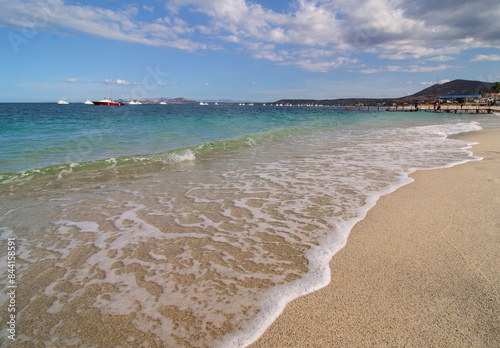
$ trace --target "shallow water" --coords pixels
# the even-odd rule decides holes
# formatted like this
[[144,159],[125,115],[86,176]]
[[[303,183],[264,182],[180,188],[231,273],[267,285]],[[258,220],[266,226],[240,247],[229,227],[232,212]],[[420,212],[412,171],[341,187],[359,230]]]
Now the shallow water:
[[[93,346],[119,345],[126,346],[242,346],[257,338],[290,300],[329,283],[328,260],[345,244],[349,232],[379,197],[409,182],[408,174],[416,170],[443,167],[475,159],[464,149],[469,144],[446,138],[452,134],[499,125],[497,117],[480,115],[458,117],[428,113],[362,113],[333,108],[210,106],[138,106],[112,109],[82,106],[22,105],[2,109],[2,149],[0,196],[0,229],[2,264],[7,264],[7,239],[16,240],[16,308],[18,331],[14,345]],[[1,321],[7,319],[8,272],[0,280]],[[9,342],[5,329],[0,336],[2,346]],[[20,138],[16,146],[9,142]]]

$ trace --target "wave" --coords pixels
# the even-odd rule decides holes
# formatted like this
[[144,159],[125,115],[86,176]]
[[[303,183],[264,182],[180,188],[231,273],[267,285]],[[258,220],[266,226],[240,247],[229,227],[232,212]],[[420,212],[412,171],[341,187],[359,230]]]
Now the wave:
[[127,165],[140,163],[144,165],[151,164],[171,165],[187,161],[193,161],[200,157],[208,155],[220,150],[234,149],[241,147],[256,146],[271,141],[278,141],[285,137],[298,136],[320,130],[324,130],[341,129],[340,125],[335,122],[326,124],[312,125],[303,127],[287,128],[245,135],[232,138],[201,143],[193,146],[178,148],[156,153],[127,155],[95,160],[57,164],[38,168],[30,169],[24,171],[0,174],[0,185],[22,184],[41,177],[53,177],[60,179],[64,176],[74,173],[89,170],[95,171],[121,167]]
[[[86,161],[74,161],[21,171],[0,174],[0,187],[7,185],[20,185],[41,178],[60,180],[65,176],[86,171],[104,171],[108,169],[124,168],[128,165],[141,164],[145,166],[157,164],[164,165],[171,165],[203,158],[204,156],[215,155],[220,151],[245,147],[257,146],[289,137],[299,137],[303,135],[345,129],[339,122],[320,122],[319,123],[280,129],[263,131],[256,133],[239,136],[232,138],[205,142],[191,146],[166,150],[162,152],[126,155]],[[481,129],[476,121],[468,124],[459,123],[454,125],[441,125],[413,127],[406,130],[415,132],[437,132],[442,135],[450,135],[466,131]],[[66,159],[71,158],[75,154],[67,154]]]

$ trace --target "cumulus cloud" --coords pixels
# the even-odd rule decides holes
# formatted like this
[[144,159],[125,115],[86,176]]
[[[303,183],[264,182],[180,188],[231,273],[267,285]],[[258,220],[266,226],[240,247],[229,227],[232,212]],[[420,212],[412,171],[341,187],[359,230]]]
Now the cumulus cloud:
[[473,62],[478,61],[500,61],[500,55],[477,55],[476,57],[470,60],[471,61]]
[[87,34],[113,40],[124,41],[153,46],[168,46],[191,51],[208,48],[206,44],[186,39],[182,36],[194,31],[187,23],[178,18],[170,18],[164,21],[160,18],[153,22],[144,22],[137,19],[138,8],[133,6],[126,6],[122,9],[112,10],[91,6],[66,4],[61,0],[47,0],[43,1],[31,0],[24,1],[18,0],[2,1],[2,10],[0,14],[0,26],[13,27],[33,34],[40,31],[61,30]]
[[136,82],[132,82],[132,83],[128,81],[120,79],[113,80],[109,79],[105,79],[104,82],[108,84],[113,84],[126,86],[131,85],[141,85],[141,83]]
[[149,12],[153,13],[154,11],[154,6],[149,7],[145,5],[143,5],[143,9]]
[[438,61],[442,62],[444,61],[455,60],[456,58],[450,56],[444,55],[440,55],[435,57],[429,58],[430,61]]
[[454,66],[442,64],[437,66],[423,66],[417,65],[401,66],[395,65],[387,66],[375,69],[366,69],[360,70],[360,73],[369,74],[384,72],[403,72],[414,73],[431,72],[445,70],[452,68],[457,68],[457,66]]
[[428,86],[436,84],[443,84],[451,81],[448,79],[441,79],[443,80],[436,81],[424,82],[420,82],[421,85],[428,85]]
[[337,57],[337,58],[330,60],[311,61],[310,59],[300,60],[293,64],[295,64],[305,70],[312,71],[321,72],[325,72],[333,68],[338,68],[338,67],[347,65],[350,63],[357,63],[357,59],[351,60],[345,57]]
[[[287,12],[276,12],[265,8],[257,3],[240,0],[208,1],[200,0],[170,0],[166,6],[175,13],[185,6],[191,11],[205,14],[210,20],[210,33],[236,43],[242,43],[251,53],[254,58],[265,59],[282,64],[293,64],[312,71],[324,71],[341,66],[336,59],[361,52],[373,53],[382,58],[394,60],[403,60],[427,58],[432,61],[442,62],[455,59],[450,55],[458,54],[467,49],[483,47],[500,47],[500,38],[497,34],[500,30],[500,25],[497,19],[500,9],[495,0],[488,0],[472,3],[467,0],[460,0],[456,3],[425,0],[417,2],[406,0],[395,1],[377,0],[296,0]],[[313,57],[300,57],[299,52],[308,47],[316,50],[317,55]],[[444,65],[433,67],[410,68],[411,71],[434,71],[449,67]]]
[[[485,47],[500,48],[500,7],[497,0],[483,0],[477,3],[466,0],[445,1],[425,0],[418,1],[410,0],[290,0],[281,11],[267,8],[256,0],[168,0],[163,8],[155,8],[144,5],[140,9],[137,4],[111,9],[75,3],[65,3],[61,0],[3,0],[0,16],[0,26],[37,31],[43,30],[68,31],[96,36],[112,40],[124,41],[153,46],[166,46],[188,51],[227,49],[227,45],[238,45],[256,59],[263,59],[284,65],[294,65],[307,70],[321,72],[358,62],[355,56],[361,53],[369,53],[384,59],[404,61],[422,59],[438,62],[448,61],[465,50]],[[400,71],[433,71],[451,67],[446,65],[439,65],[435,67],[403,67]],[[498,55],[480,55],[470,61],[498,61]],[[157,15],[157,19],[145,21],[140,16],[145,10]],[[193,23],[189,12],[196,13],[195,18],[205,17],[205,21]],[[374,73],[381,69],[368,69],[361,72]]]

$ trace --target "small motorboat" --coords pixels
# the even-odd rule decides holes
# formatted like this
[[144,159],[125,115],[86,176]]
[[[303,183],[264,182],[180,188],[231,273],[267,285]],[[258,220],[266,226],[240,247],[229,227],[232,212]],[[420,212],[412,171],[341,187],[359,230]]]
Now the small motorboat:
[[68,98],[64,98],[60,99],[57,103],[61,105],[65,105],[70,104],[65,100]]

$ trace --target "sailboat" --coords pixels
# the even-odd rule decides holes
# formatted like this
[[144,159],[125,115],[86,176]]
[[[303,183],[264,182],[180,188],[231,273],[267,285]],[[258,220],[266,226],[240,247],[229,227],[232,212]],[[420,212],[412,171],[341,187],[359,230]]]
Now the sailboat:
[[67,98],[65,97],[61,99],[57,102],[57,103],[61,105],[65,105],[69,104],[66,100]]

